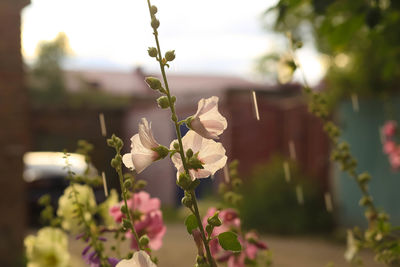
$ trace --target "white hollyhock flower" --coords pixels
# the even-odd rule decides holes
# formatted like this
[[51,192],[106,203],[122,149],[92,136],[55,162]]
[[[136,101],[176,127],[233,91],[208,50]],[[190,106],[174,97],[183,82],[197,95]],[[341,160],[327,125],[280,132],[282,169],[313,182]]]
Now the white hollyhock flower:
[[197,133],[205,138],[210,139],[218,139],[218,135],[222,134],[222,133],[227,127],[227,122],[225,118],[219,113],[218,108],[218,97],[213,96],[207,99],[201,99],[198,103],[198,109],[195,115],[189,118],[188,122],[188,126]]
[[[197,178],[206,178],[214,174],[218,170],[222,168],[226,165],[227,158],[225,154],[225,150],[221,143],[218,143],[211,139],[206,139],[199,135],[194,131],[190,130],[182,139],[184,151],[191,149],[200,161],[202,163],[203,169],[196,169],[198,170],[190,169],[189,171],[191,176],[193,180]],[[183,173],[184,171],[180,154],[176,152],[172,157],[173,162],[178,171],[177,175],[179,178],[179,173]],[[170,146],[173,150],[173,144],[178,140],[173,140]]]
[[118,267],[157,267],[155,263],[152,262],[148,254],[145,252],[141,250],[134,253],[131,259],[127,260],[122,260],[115,266]]
[[122,159],[125,166],[139,173],[141,172],[153,162],[161,158],[163,158],[168,154],[168,150],[164,147],[159,145],[155,139],[151,130],[151,126],[145,118],[143,118],[139,124],[139,133],[134,135],[131,139],[131,153],[124,154]]

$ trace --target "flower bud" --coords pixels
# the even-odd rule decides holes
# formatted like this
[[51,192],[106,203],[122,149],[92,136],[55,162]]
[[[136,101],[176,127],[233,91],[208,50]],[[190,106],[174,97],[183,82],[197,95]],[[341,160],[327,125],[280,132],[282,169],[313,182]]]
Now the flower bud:
[[214,228],[212,225],[208,224],[206,226],[206,231],[209,237],[210,236],[211,236],[212,233]]
[[154,17],[153,18],[151,22],[151,26],[155,31],[160,25],[160,24],[159,20]]
[[176,56],[175,55],[175,50],[170,50],[172,51],[167,51],[165,54],[165,59],[168,61],[172,61],[174,60]]
[[123,214],[127,214],[128,212],[128,210],[126,206],[124,205],[123,204],[120,208],[120,210]]
[[196,170],[200,169],[204,169],[203,164],[204,163],[200,161],[196,156],[192,156],[188,161],[188,165],[189,169],[193,169]]
[[365,172],[361,174],[358,177],[358,181],[362,184],[369,182],[371,180],[371,176],[367,173]]
[[157,57],[158,52],[157,48],[153,47],[149,47],[148,49],[148,53],[150,57]]
[[132,181],[129,179],[124,181],[124,186],[126,189],[130,189],[132,186]]
[[157,152],[158,156],[157,160],[160,159],[162,159],[166,157],[169,153],[169,149],[162,145],[159,145],[158,147],[151,149],[156,152]]
[[186,156],[189,158],[191,158],[193,155],[193,150],[189,148],[186,152]]
[[151,15],[155,15],[156,14],[158,10],[156,6],[154,5],[153,4],[150,8],[150,11]]
[[145,81],[150,88],[154,90],[158,90],[162,88],[162,86],[161,82],[158,78],[152,77],[147,77],[145,80]]
[[372,203],[372,198],[369,196],[364,196],[360,199],[359,204],[360,206],[364,206],[368,205]]
[[171,100],[173,104],[174,103],[176,102],[176,96],[171,96]]
[[213,216],[208,218],[207,220],[208,224],[213,225],[211,226],[217,227],[222,225],[222,223],[218,216],[219,214],[218,210]]
[[180,149],[179,144],[180,143],[175,142],[173,145],[174,149],[179,150]]
[[147,186],[147,182],[144,180],[138,180],[135,185],[135,189],[139,190],[142,189]]
[[232,182],[232,187],[235,189],[239,189],[241,187],[242,183],[242,181],[240,179],[236,178],[237,179],[233,179]]
[[190,196],[186,196],[184,197],[183,197],[181,201],[184,206],[190,208],[191,208],[193,204],[192,200]]
[[139,242],[140,246],[143,247],[147,246],[149,244],[149,240],[150,241],[148,236],[146,235],[144,235],[140,237]]
[[157,99],[157,103],[160,108],[165,109],[170,107],[168,97],[166,96],[162,96]]
[[123,219],[123,227],[129,229],[130,228],[132,224],[131,223],[128,219]]
[[188,189],[192,182],[191,178],[185,173],[181,173],[178,178],[177,183],[181,188],[185,190]]

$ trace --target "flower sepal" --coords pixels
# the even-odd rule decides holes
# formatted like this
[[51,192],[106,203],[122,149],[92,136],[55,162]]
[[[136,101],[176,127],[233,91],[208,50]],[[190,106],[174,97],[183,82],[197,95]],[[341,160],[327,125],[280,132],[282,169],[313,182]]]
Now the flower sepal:
[[157,147],[151,149],[156,152],[158,154],[158,158],[156,160],[162,159],[166,157],[169,153],[170,152],[168,148],[162,145],[160,145]]

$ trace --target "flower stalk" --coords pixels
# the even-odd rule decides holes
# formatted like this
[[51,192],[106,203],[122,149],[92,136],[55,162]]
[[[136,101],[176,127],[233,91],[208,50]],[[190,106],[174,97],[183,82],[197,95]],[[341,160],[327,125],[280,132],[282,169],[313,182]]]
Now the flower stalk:
[[121,139],[113,135],[111,138],[107,140],[108,145],[116,149],[116,156],[112,159],[111,164],[116,171],[118,175],[120,184],[122,199],[123,197],[124,205],[121,210],[127,217],[129,221],[124,221],[124,227],[131,230],[136,241],[138,245],[139,250],[143,249],[139,241],[139,237],[135,229],[134,224],[133,218],[128,206],[127,199],[127,195],[128,191],[125,186],[124,177],[122,171],[122,157],[120,153],[123,143]]
[[[164,93],[167,97],[169,106],[171,113],[171,118],[174,124],[178,142],[179,146],[179,153],[181,158],[183,167],[187,176],[190,177],[189,169],[188,164],[183,145],[182,139],[182,135],[180,129],[181,122],[179,122],[175,109],[175,97],[171,96],[165,69],[168,61],[172,61],[175,57],[170,55],[164,59],[161,52],[157,29],[159,25],[159,21],[156,19],[155,14],[157,11],[156,7],[151,5],[150,0],[147,0],[149,10],[151,18],[151,25],[153,29],[153,34],[155,39],[156,45],[157,54],[156,59],[159,63],[160,68],[165,88],[161,88],[160,92]],[[197,199],[193,188],[189,192],[191,197],[193,208],[189,208],[195,216],[197,221],[206,252],[208,262],[211,267],[217,266],[213,258],[209,247],[209,243],[206,237],[204,229],[202,225],[201,217],[198,208]],[[155,49],[151,49],[153,54]],[[151,56],[155,54],[150,55],[150,49],[148,54]]]

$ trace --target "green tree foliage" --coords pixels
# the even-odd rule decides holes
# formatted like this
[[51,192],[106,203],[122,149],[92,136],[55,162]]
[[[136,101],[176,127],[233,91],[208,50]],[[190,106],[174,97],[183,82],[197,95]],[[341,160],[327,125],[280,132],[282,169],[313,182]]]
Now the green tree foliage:
[[386,95],[398,90],[397,84],[400,80],[400,0],[353,0],[349,1],[337,0],[281,0],[265,14],[269,15],[275,14],[274,30],[281,32],[291,31],[295,40],[305,36],[307,31],[311,29],[313,38],[319,51],[329,56],[331,60],[326,79],[329,91],[336,99],[350,93],[356,93],[364,95]]
[[29,75],[29,87],[32,93],[32,95],[36,100],[51,103],[56,103],[60,102],[65,94],[65,85],[62,68],[62,62],[67,54],[68,48],[68,37],[63,33],[59,33],[55,39],[51,41],[44,41],[39,44],[37,48],[37,54],[38,56],[31,69]]

